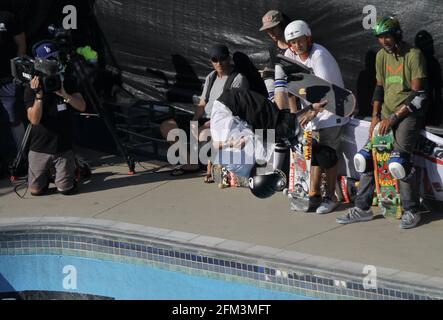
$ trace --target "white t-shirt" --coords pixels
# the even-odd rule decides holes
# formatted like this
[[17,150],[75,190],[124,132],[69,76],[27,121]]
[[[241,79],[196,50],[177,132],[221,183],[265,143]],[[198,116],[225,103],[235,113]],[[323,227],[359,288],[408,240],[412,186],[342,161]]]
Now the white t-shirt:
[[[298,55],[293,52],[290,48],[285,51],[285,56],[305,65],[313,70],[314,75],[340,87],[344,89],[344,82],[337,62],[330,52],[324,47],[318,44],[314,43],[310,53],[306,61],[302,61]],[[345,125],[349,120],[349,118],[343,118],[325,110],[317,115],[307,126],[307,130],[318,130],[322,128]],[[309,104],[302,102],[303,108]]]
[[269,161],[273,150],[273,145],[267,146],[267,150],[263,145],[263,142],[255,135],[252,129],[247,122],[240,119],[239,117],[233,116],[232,111],[218,100],[214,102],[211,115],[211,137],[214,142],[226,142],[232,139],[237,140],[241,138],[246,140],[245,147],[241,149],[237,148],[222,148],[219,152],[216,158],[216,162],[227,167],[228,170],[235,173],[240,176],[244,176],[248,177],[251,170],[257,161],[261,161],[265,162]]
[[[208,102],[206,104],[204,117],[210,119],[212,109],[214,101],[219,98],[223,91],[226,82],[229,76],[227,75],[222,77],[217,76],[211,89]],[[231,83],[231,88],[242,88],[247,89],[249,86],[247,79],[240,73],[233,79],[232,85]],[[209,84],[211,78],[216,71],[213,71],[206,77],[204,86],[203,91],[201,95],[201,99],[205,99]]]

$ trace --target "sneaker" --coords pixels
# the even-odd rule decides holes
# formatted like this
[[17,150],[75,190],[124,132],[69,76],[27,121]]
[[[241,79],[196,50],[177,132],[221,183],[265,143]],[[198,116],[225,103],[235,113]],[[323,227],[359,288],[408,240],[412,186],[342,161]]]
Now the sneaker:
[[309,196],[309,200],[307,212],[315,212],[319,206],[320,206],[322,202],[322,197],[319,195],[315,195],[317,196]]
[[356,207],[354,207],[348,210],[350,211],[345,215],[337,218],[336,222],[340,224],[348,224],[352,223],[369,221],[373,219],[373,213],[371,209],[365,210],[360,209]]
[[408,229],[413,228],[418,224],[421,219],[421,214],[414,210],[408,210],[406,211],[405,211],[402,217],[400,227],[402,229]]
[[321,214],[325,214],[329,213],[333,211],[339,206],[339,202],[338,201],[334,201],[331,197],[327,196],[325,197],[324,197],[319,207],[317,208],[316,213]]

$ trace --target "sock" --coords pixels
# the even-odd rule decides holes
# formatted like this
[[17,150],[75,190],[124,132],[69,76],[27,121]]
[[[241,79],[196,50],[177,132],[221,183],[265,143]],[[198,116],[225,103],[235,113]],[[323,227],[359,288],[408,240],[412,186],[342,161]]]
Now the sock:
[[264,80],[266,88],[267,88],[268,95],[268,99],[271,101],[274,101],[274,91],[275,87],[274,83],[274,79],[270,78]]
[[11,130],[12,134],[17,150],[19,150],[25,133],[25,131],[23,123],[21,123],[17,126],[11,127]]
[[287,76],[284,71],[281,65],[277,64],[275,66],[275,81],[274,86],[275,84],[275,91],[274,89],[275,94],[279,93],[283,93],[287,94],[288,93],[287,84]]
[[285,144],[279,143],[278,142],[275,146],[274,152],[273,167],[274,171],[276,169],[280,169],[281,171],[288,149],[288,148]]

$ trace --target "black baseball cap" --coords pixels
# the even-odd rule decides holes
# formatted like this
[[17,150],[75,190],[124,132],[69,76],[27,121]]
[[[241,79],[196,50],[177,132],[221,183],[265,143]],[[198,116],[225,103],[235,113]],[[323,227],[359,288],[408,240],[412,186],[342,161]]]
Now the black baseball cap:
[[214,58],[222,60],[226,59],[230,54],[229,50],[226,45],[218,44],[211,48],[210,53],[210,58],[212,59]]

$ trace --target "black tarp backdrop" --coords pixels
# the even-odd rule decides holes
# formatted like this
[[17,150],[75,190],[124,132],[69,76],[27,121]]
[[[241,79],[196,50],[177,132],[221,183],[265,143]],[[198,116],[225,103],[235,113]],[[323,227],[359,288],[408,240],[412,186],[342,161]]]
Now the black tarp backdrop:
[[[292,18],[305,20],[310,24],[315,41],[327,47],[337,59],[343,74],[346,86],[354,91],[358,92],[362,114],[369,114],[369,100],[373,76],[373,53],[379,49],[377,42],[369,30],[363,28],[362,21],[365,16],[363,9],[367,4],[375,5],[378,15],[395,14],[401,22],[404,32],[404,39],[413,44],[418,31],[425,30],[432,36],[435,49],[434,65],[443,63],[443,0],[406,1],[356,0],[331,1],[319,0],[276,1],[262,0],[233,0],[229,1],[209,0],[190,0],[184,1],[164,0],[160,1],[136,0],[128,1],[96,0],[95,14],[120,65],[124,71],[124,82],[153,98],[161,98],[178,82],[188,82],[189,88],[195,88],[194,93],[199,93],[199,84],[196,74],[201,82],[204,76],[210,71],[207,54],[209,48],[214,44],[219,42],[227,44],[232,52],[241,51],[247,54],[259,68],[263,66],[268,58],[268,48],[270,40],[265,33],[257,31],[261,25],[261,17],[269,9],[278,8]],[[177,56],[179,60],[181,65],[177,65]],[[183,73],[185,69],[193,72]]]
[[[338,61],[347,87],[357,93],[362,115],[369,114],[369,99],[373,82],[373,55],[379,48],[370,31],[363,28],[362,21],[364,17],[363,8],[370,4],[376,7],[378,15],[395,14],[401,22],[406,40],[413,44],[418,32],[424,30],[430,35],[435,49],[428,57],[437,96],[441,94],[441,70],[437,70],[443,62],[443,0],[402,0],[386,1],[347,0],[337,1],[315,0],[225,0],[134,0],[126,1],[104,0],[32,0],[13,0],[14,5],[22,4],[22,14],[32,41],[43,38],[48,23],[62,23],[62,7],[67,4],[77,5],[79,13],[79,29],[77,40],[95,45],[102,58],[106,57],[106,63],[121,67],[124,82],[136,92],[142,93],[148,98],[191,103],[193,94],[199,94],[204,77],[211,69],[207,55],[209,48],[216,43],[226,43],[232,52],[240,51],[248,55],[259,68],[264,66],[268,59],[268,48],[271,42],[266,34],[258,31],[262,15],[269,9],[278,8],[292,18],[305,20],[310,24],[315,41],[327,47]],[[441,104],[438,110],[434,105],[434,123],[441,112]],[[105,37],[100,37],[101,31]]]

